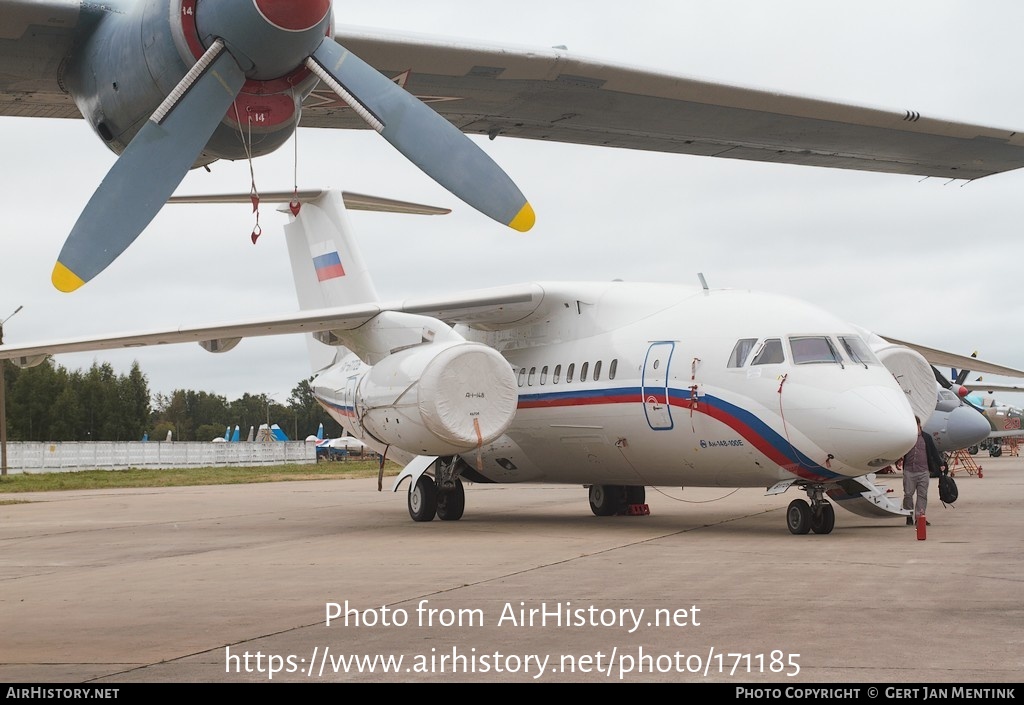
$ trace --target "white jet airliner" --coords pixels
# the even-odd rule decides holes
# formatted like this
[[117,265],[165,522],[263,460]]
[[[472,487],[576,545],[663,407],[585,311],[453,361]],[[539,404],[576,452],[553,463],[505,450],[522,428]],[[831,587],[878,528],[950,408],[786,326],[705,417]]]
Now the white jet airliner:
[[459,520],[466,504],[463,482],[579,484],[588,487],[591,510],[598,515],[617,515],[645,502],[645,486],[759,487],[775,494],[796,486],[809,498],[793,500],[785,516],[793,534],[831,533],[836,517],[828,499],[865,516],[906,516],[872,480],[872,473],[899,459],[915,442],[915,413],[926,420],[935,406],[934,378],[926,360],[906,346],[890,344],[805,302],[765,293],[663,284],[542,282],[466,292],[442,298],[381,302],[351,234],[341,193],[308,194],[285,228],[301,312],[244,322],[0,348],[0,356],[22,365],[40,364],[48,354],[192,341],[213,352],[227,352],[246,336],[310,332],[316,398],[346,430],[385,457],[406,465],[394,488],[409,479],[408,510],[414,521]]

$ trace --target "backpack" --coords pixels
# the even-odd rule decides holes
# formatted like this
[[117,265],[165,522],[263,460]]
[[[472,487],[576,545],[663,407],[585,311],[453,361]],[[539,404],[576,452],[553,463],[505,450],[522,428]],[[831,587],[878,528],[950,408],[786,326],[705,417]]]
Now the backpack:
[[958,490],[954,478],[947,473],[942,474],[939,478],[938,482],[939,498],[943,503],[952,505],[958,498]]

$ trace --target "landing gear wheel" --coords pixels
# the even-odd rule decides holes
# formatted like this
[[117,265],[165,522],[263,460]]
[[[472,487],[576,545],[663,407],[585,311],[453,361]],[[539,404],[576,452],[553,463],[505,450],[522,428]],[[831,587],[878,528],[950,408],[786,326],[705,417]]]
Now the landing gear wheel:
[[1001,445],[997,445],[993,444],[989,449],[990,457],[1000,457],[1002,453]]
[[437,496],[436,514],[438,518],[444,521],[453,521],[461,519],[463,515],[465,506],[465,497],[464,486],[460,478],[455,478],[455,488],[445,491],[438,491]]
[[598,516],[612,516],[625,511],[625,493],[622,486],[600,485],[591,485],[589,491],[589,499],[592,512]]
[[645,504],[645,486],[625,486],[626,505]]
[[787,511],[787,525],[789,530],[792,534],[799,535],[807,534],[811,527],[812,513],[809,504],[802,499],[795,499],[789,505]]
[[427,475],[421,475],[408,495],[408,510],[411,518],[418,522],[427,522],[433,520],[438,508],[438,495],[436,486],[432,478]]
[[811,514],[810,527],[811,531],[817,534],[828,534],[832,532],[835,524],[835,515],[833,506],[829,503],[823,503],[818,506],[817,511],[812,510]]

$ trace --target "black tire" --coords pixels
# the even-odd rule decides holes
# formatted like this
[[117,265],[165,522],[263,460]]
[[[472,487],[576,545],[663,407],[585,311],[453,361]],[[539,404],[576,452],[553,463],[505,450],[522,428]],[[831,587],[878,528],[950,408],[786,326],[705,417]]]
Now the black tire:
[[592,512],[598,516],[611,516],[625,512],[625,492],[623,486],[601,485],[591,485],[589,491],[589,499]]
[[979,446],[977,445],[971,445],[973,446],[969,446],[967,450],[970,455],[976,455],[979,451]]
[[802,499],[796,499],[791,502],[787,510],[787,525],[789,530],[792,534],[799,535],[807,534],[811,527],[812,512],[808,503]]
[[645,504],[645,486],[625,486],[626,505]]
[[438,518],[444,521],[455,521],[461,519],[463,515],[465,507],[465,493],[464,486],[460,478],[455,478],[455,488],[445,491],[439,491],[437,494],[437,500],[436,513]]
[[408,495],[408,510],[411,518],[418,522],[427,522],[433,520],[437,512],[437,488],[432,478],[427,475],[421,475]]
[[832,532],[835,524],[835,513],[832,505],[826,502],[819,505],[817,513],[812,510],[810,526],[811,531],[817,534],[828,534]]
[[990,457],[1000,457],[1002,453],[1001,445],[994,444],[990,446],[989,451]]

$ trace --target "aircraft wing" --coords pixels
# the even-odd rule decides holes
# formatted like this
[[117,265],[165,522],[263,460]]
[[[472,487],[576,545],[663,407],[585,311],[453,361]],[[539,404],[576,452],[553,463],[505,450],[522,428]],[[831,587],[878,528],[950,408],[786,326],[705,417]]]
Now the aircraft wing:
[[[949,367],[969,370],[973,372],[995,374],[1012,377],[1024,377],[1024,371],[984,361],[974,357],[959,355],[882,335],[883,339],[891,343],[908,347],[918,352],[931,364],[941,367]],[[969,384],[963,385],[970,388]]]
[[[915,110],[887,111],[724,84],[577,56],[567,51],[485,45],[462,40],[388,33],[376,30],[346,29],[336,34],[337,41],[429,104],[463,132],[696,155],[967,179],[1024,167],[1024,132],[969,125],[926,116]],[[81,0],[0,0],[0,116],[80,117],[77,107],[60,86],[60,67],[78,35],[85,31]],[[321,86],[305,101],[302,126],[332,128],[365,128],[366,124],[329,90]]]
[[60,65],[70,52],[80,26],[81,0],[0,0],[0,106],[0,116],[80,118],[81,114],[72,99],[60,86]]
[[1003,392],[1024,393],[1024,385],[996,384],[987,383],[983,382],[965,382],[961,384],[971,392]]
[[[507,136],[581,144],[873,171],[972,179],[1024,166],[1024,132],[954,123],[909,110],[887,111],[724,84],[581,57],[562,50],[489,46],[453,39],[395,34],[372,30],[346,29],[336,34],[336,40],[424,101],[466,133]],[[364,128],[360,119],[326,90],[316,89],[303,106],[302,126]]]
[[23,366],[31,366],[42,362],[45,356],[66,353],[118,349],[191,342],[197,342],[210,352],[225,352],[233,348],[241,338],[356,329],[384,310],[427,315],[453,323],[480,323],[485,326],[499,327],[523,320],[536,312],[544,299],[544,290],[537,284],[525,284],[483,290],[453,297],[355,305],[192,327],[184,327],[59,340],[37,343],[0,346],[0,359],[10,359]]

